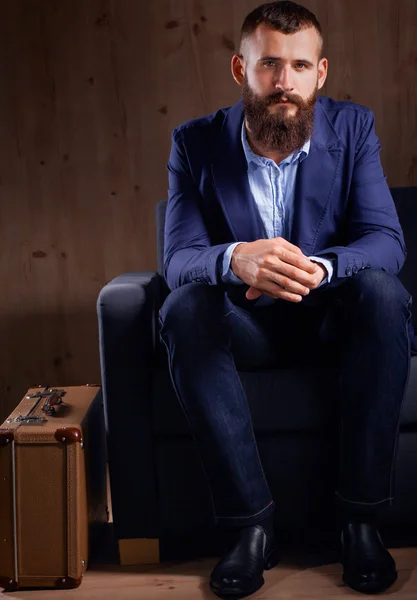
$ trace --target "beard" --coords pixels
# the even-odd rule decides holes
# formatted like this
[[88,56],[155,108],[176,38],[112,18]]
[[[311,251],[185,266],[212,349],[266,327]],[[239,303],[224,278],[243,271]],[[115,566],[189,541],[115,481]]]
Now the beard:
[[[278,91],[274,94],[264,97],[259,96],[251,89],[245,75],[242,87],[242,93],[246,120],[252,138],[263,148],[268,151],[277,151],[290,154],[303,146],[306,141],[311,137],[313,131],[316,99],[318,95],[318,84],[309,98],[303,100],[299,95]],[[284,98],[298,107],[294,116],[288,114],[289,108],[284,105],[279,106],[272,113],[269,107]]]

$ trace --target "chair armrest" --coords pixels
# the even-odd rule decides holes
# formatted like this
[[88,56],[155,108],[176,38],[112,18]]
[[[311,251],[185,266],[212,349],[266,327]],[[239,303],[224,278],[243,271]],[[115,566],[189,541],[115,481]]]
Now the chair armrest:
[[101,371],[107,436],[108,454],[115,533],[117,538],[129,538],[158,537],[157,526],[156,476],[154,470],[151,424],[151,376],[155,346],[156,327],[160,298],[162,277],[157,272],[139,272],[120,275],[108,283],[100,292],[97,303]]

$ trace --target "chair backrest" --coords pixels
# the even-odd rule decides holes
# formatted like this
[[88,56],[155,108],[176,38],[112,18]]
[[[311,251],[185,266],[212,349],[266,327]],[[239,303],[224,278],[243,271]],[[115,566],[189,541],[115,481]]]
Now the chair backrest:
[[[409,293],[417,300],[417,186],[411,187],[399,187],[391,188],[391,192],[396,206],[400,222],[403,229],[408,255],[404,266],[400,273],[399,277]],[[167,200],[162,200],[157,203],[156,209],[157,241],[158,272],[163,276],[164,233],[165,217],[167,205]],[[417,309],[414,308],[414,317],[413,321],[417,330]]]
[[163,258],[164,254],[164,238],[165,218],[168,200],[159,200],[156,206],[156,223],[157,245],[157,260],[158,272],[163,278],[164,276]]
[[[399,275],[400,280],[417,303],[417,186],[409,187],[403,187],[391,188],[391,192],[395,203],[400,223],[403,230],[407,251],[407,257],[404,265]],[[417,307],[413,306],[413,324],[417,332]]]

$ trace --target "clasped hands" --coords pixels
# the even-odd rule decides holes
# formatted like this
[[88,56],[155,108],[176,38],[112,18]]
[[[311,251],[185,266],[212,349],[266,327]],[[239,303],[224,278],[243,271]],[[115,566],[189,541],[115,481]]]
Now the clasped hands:
[[231,267],[234,274],[250,286],[246,293],[246,297],[250,300],[254,300],[263,294],[272,298],[280,298],[292,302],[299,302],[314,289],[318,287],[327,275],[327,270],[323,265],[314,262],[304,255],[301,249],[280,237],[269,239],[261,239],[253,242],[240,244],[234,248],[231,261]]

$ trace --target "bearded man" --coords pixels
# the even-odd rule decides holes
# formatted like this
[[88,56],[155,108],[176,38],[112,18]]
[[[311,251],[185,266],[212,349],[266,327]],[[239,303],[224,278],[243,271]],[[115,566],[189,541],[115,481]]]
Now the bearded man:
[[339,102],[317,94],[325,83],[329,63],[323,56],[322,30],[315,16],[303,6],[285,0],[262,5],[246,16],[241,33],[240,53],[232,56],[232,73],[244,96],[236,105],[188,122],[175,129],[169,163],[169,194],[165,231],[164,270],[170,292],[159,313],[161,342],[165,343],[173,386],[188,420],[209,481],[217,525],[234,530],[233,540],[211,574],[210,587],[220,597],[244,597],[263,585],[263,570],[272,568],[278,561],[273,524],[274,503],[260,462],[250,414],[237,368],[275,365],[308,351],[331,349],[340,353],[340,386],[334,394],[340,405],[340,476],[335,493],[340,506],[343,579],[351,588],[368,594],[386,590],[397,578],[396,564],[384,546],[377,529],[378,510],[392,503],[394,468],[400,412],[408,377],[410,358],[410,297],[397,277],[406,255],[402,231],[380,162],[380,147],[371,110],[351,102]]

